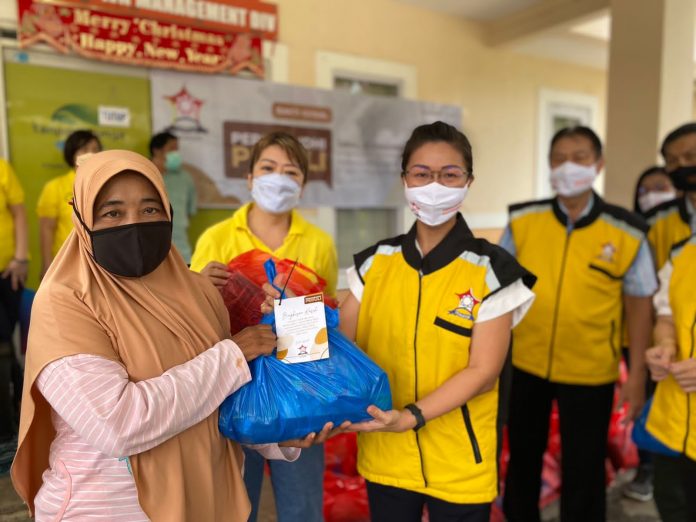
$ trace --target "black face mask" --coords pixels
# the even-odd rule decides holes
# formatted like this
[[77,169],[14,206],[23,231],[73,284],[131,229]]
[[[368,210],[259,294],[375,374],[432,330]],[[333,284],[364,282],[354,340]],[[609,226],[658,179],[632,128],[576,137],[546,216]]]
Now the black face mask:
[[131,224],[93,231],[88,231],[92,241],[93,256],[96,262],[105,269],[115,275],[126,277],[142,277],[154,271],[166,258],[171,248],[172,232],[172,221],[157,221]]
[[75,214],[92,241],[92,254],[96,262],[105,269],[116,276],[129,277],[142,277],[154,271],[166,258],[171,248],[172,236],[172,221],[164,221],[136,223],[92,231],[84,223],[78,210],[74,208]]
[[682,191],[691,192],[696,191],[696,182],[688,180],[691,176],[696,177],[696,166],[690,166],[686,167],[680,167],[670,172],[669,171],[669,176],[676,189]]

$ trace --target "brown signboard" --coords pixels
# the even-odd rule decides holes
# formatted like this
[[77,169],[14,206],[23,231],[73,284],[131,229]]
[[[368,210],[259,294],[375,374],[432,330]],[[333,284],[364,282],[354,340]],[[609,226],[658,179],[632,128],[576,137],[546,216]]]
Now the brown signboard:
[[331,157],[331,130],[322,128],[301,127],[243,122],[227,121],[224,125],[225,176],[229,178],[245,179],[250,172],[249,163],[252,149],[255,143],[266,134],[273,131],[283,131],[293,135],[302,143],[309,153],[309,166],[308,181],[323,181],[332,186]]

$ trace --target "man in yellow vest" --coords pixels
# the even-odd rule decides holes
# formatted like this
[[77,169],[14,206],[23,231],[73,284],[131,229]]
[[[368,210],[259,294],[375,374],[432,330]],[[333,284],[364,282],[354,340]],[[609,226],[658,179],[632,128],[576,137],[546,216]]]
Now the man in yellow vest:
[[665,471],[670,475],[666,484],[660,484],[661,474],[656,475],[656,487],[668,487],[674,491],[668,499],[682,500],[665,505],[662,497],[656,497],[659,512],[663,522],[686,522],[696,520],[696,498],[693,493],[696,482],[696,357],[695,346],[696,316],[696,270],[696,234],[678,244],[672,250],[670,258],[659,272],[660,288],[654,299],[658,319],[654,331],[654,347],[647,351],[647,361],[653,378],[658,384],[647,421],[647,430],[668,447],[682,455],[672,458]]
[[650,229],[648,237],[655,254],[657,268],[661,269],[667,260],[674,245],[686,239],[696,232],[696,121],[681,126],[670,133],[664,140],[660,151],[665,161],[665,168],[676,189],[682,193],[681,197],[664,203],[651,210],[646,217]]
[[[675,245],[687,239],[696,232],[696,121],[681,126],[669,133],[664,140],[660,150],[665,162],[665,168],[677,190],[683,194],[678,198],[660,205],[653,209],[646,218],[650,227],[648,238],[653,249],[658,269],[662,269],[669,261],[670,253]],[[688,519],[687,504],[689,497],[680,485],[681,463],[679,458],[655,454],[653,458],[654,466],[654,499],[663,522],[676,522]],[[658,323],[656,330],[660,329],[659,323],[661,312],[657,307]]]
[[547,442],[552,401],[557,400],[560,416],[562,457],[561,522],[601,522],[605,520],[605,460],[608,431],[621,352],[623,317],[627,320],[631,361],[629,378],[622,391],[622,399],[630,404],[629,415],[635,416],[644,403],[645,373],[644,355],[649,343],[651,324],[651,297],[658,287],[651,254],[646,237],[647,226],[641,218],[624,209],[604,202],[591,188],[603,166],[602,145],[596,134],[586,126],[561,129],[552,139],[549,157],[552,186],[557,194],[554,198],[510,206],[510,222],[501,243],[526,268],[537,276],[537,299],[526,318],[513,332],[513,372],[509,421],[510,457],[504,503],[509,522],[535,522],[541,520],[538,505],[541,482],[542,459]]

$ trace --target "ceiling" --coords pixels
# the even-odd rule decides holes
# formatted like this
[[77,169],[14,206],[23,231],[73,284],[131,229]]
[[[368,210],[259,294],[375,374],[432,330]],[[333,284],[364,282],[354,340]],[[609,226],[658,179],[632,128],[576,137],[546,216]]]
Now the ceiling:
[[611,18],[610,14],[606,13],[599,17],[589,21],[576,25],[571,28],[571,32],[604,41],[608,41],[610,39],[611,31]]
[[[611,16],[608,9],[604,9],[588,19],[580,20],[576,24],[562,26],[510,43],[510,48],[518,52],[564,61],[601,69],[606,68],[608,63],[608,46],[611,34]],[[495,23],[496,21],[549,1],[550,0],[397,0],[402,3],[414,5],[426,9],[448,13],[484,23]],[[696,34],[695,32],[694,59],[696,62]]]
[[544,0],[400,0],[401,2],[433,10],[455,14],[470,19],[481,21],[486,21],[512,14],[518,11],[521,11],[535,4],[541,3]]

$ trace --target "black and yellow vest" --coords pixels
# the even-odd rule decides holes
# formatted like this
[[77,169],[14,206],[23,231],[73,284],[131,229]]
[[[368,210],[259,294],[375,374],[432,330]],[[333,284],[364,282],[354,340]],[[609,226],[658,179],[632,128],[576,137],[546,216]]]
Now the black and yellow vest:
[[686,204],[685,196],[662,204],[650,211],[646,217],[649,228],[648,238],[654,253],[657,269],[661,269],[670,256],[671,249],[677,244],[689,238],[692,233],[690,226],[690,218]]
[[[388,374],[395,408],[399,409],[428,395],[451,377],[468,366],[472,332],[481,303],[503,288],[521,278],[530,288],[534,279],[506,252],[482,239],[474,238],[463,218],[458,214],[455,227],[438,246],[422,259],[416,245],[415,225],[408,234],[380,242],[355,256],[355,266],[364,284],[359,316],[356,342]],[[360,434],[358,469],[368,481],[414,491],[455,503],[484,503],[492,501],[497,495],[496,426],[498,396],[497,385],[495,390],[477,396],[461,407],[429,422],[419,432]]]
[[[648,430],[661,442],[672,449],[683,453],[692,460],[696,460],[696,393],[686,393],[671,375],[664,380],[658,383],[647,423]],[[696,357],[695,341],[696,329],[696,235],[675,246],[670,257],[673,267],[669,288],[669,294],[675,327],[678,350],[676,360],[680,361]]]
[[572,231],[568,232],[567,217],[555,198],[510,206],[510,226],[519,262],[538,277],[535,301],[525,318],[513,331],[513,365],[526,372],[557,383],[588,385],[606,384],[617,380],[621,352],[623,299],[623,279],[637,255],[647,228],[641,218],[619,207],[607,204],[595,194],[593,205],[589,213],[574,224]]

